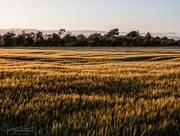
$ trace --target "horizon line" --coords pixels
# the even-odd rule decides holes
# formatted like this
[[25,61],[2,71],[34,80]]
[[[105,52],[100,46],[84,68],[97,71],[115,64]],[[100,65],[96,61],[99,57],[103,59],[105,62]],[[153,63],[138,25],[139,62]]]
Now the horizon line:
[[125,33],[133,31],[139,31],[141,33],[145,33],[149,32],[152,33],[167,34],[180,34],[180,33],[171,31],[161,32],[163,31],[146,31],[148,32],[142,31],[142,32],[138,30],[124,31],[120,31],[120,29],[119,28],[115,28],[108,30],[102,30],[88,29],[67,29],[63,28],[57,29],[45,29],[31,28],[0,28],[0,30],[12,30],[10,29],[15,30],[33,30],[37,31],[35,30],[40,31],[59,31],[60,29],[64,29],[68,32],[69,31],[90,31],[95,32],[93,31],[102,32],[109,32],[111,30],[115,29],[119,29],[119,32],[124,32]]

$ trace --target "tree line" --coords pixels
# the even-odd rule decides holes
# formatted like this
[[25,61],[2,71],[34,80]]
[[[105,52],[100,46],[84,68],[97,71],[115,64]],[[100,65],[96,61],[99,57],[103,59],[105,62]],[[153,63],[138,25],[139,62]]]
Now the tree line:
[[160,38],[161,37],[153,37],[149,31],[145,36],[141,36],[139,32],[140,31],[132,31],[125,35],[119,35],[119,29],[114,29],[110,30],[107,34],[102,35],[99,33],[94,33],[90,35],[87,37],[82,34],[80,34],[77,36],[70,34],[72,33],[67,33],[65,29],[60,29],[58,33],[48,34],[44,34],[40,31],[36,33],[33,32],[27,33],[24,31],[20,34],[16,34],[12,32],[7,32],[6,34],[0,35],[0,47],[12,47],[10,46],[17,47],[29,47],[27,46],[36,47],[52,47],[50,46],[57,47],[66,46],[64,47],[73,46],[180,46],[180,40],[169,39],[169,38],[165,36]]

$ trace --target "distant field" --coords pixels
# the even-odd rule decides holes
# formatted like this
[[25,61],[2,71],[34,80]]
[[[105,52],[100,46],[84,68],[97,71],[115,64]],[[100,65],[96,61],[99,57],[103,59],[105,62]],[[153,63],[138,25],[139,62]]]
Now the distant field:
[[145,48],[141,47],[81,47],[69,47],[47,48],[0,48],[0,135],[7,135],[7,129],[4,128],[5,124],[9,126],[20,127],[24,126],[29,127],[33,127],[33,132],[25,132],[28,134],[40,136],[51,135],[58,135],[63,136],[70,135],[74,136],[78,135],[87,136],[102,136],[106,135],[110,136],[114,135],[125,136],[180,136],[180,47],[149,47]]

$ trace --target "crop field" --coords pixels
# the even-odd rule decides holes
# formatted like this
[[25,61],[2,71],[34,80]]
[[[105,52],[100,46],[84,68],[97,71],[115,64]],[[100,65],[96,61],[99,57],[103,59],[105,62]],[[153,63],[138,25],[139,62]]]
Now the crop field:
[[180,47],[100,47],[47,47],[29,48],[0,48],[0,135],[8,136],[12,133],[22,133],[15,131],[15,128],[20,127],[20,129],[27,128],[33,128],[32,132],[25,131],[23,135],[50,136],[115,136],[180,136]]

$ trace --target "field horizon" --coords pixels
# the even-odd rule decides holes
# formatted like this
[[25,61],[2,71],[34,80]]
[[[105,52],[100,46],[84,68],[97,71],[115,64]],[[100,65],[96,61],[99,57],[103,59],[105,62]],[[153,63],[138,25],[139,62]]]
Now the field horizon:
[[[53,30],[37,29],[17,28],[1,29],[0,27],[0,34],[4,34],[8,32],[14,32],[16,34],[22,34],[23,30],[24,31],[28,33],[32,32],[37,33],[39,31],[41,31],[46,34],[50,34],[55,33],[57,34],[60,31],[58,30],[53,29],[55,30]],[[76,36],[80,34],[82,34],[86,36],[90,36],[88,35],[95,33],[99,33],[103,35],[107,33],[109,31],[107,30],[68,30],[66,31],[72,33],[72,35],[76,35]],[[175,32],[151,32],[152,36],[156,37],[157,36],[162,37],[166,36],[171,39],[178,40],[180,40],[180,34]],[[120,30],[119,34],[121,35],[125,35],[128,34],[128,31],[124,31]],[[143,36],[145,36],[147,32],[141,32],[140,34]]]

